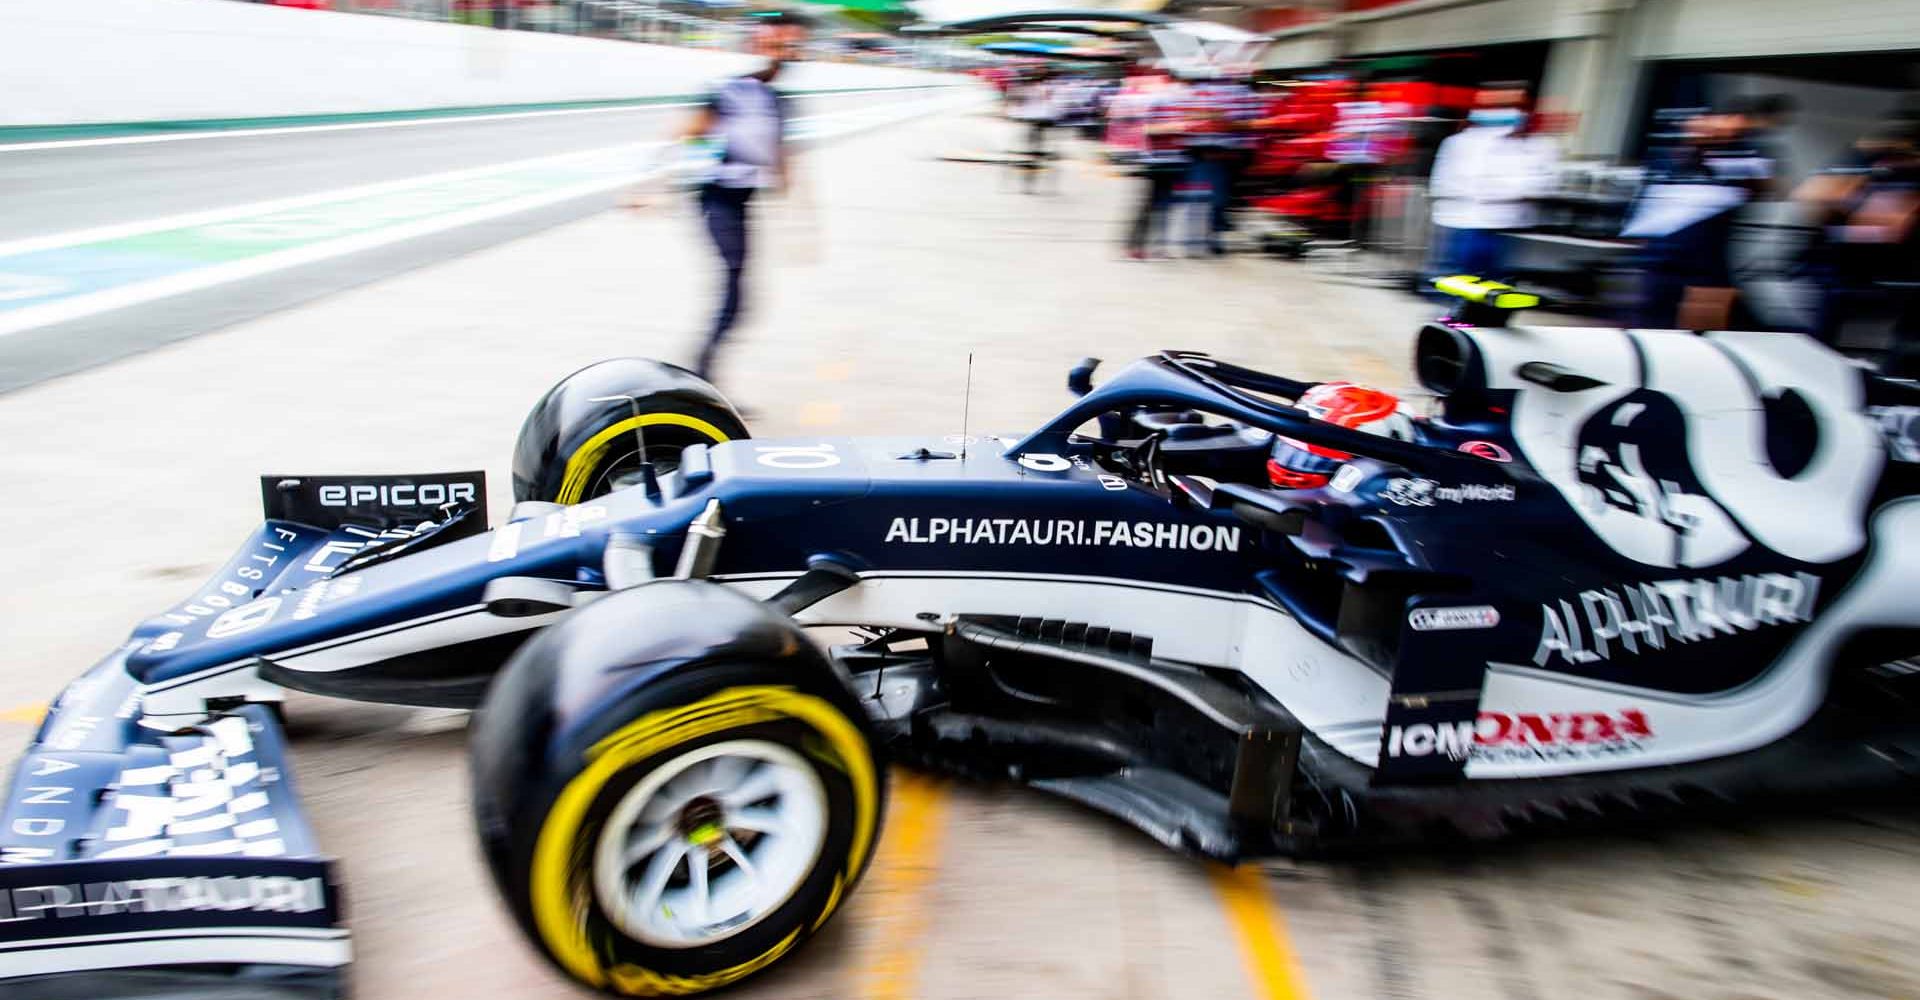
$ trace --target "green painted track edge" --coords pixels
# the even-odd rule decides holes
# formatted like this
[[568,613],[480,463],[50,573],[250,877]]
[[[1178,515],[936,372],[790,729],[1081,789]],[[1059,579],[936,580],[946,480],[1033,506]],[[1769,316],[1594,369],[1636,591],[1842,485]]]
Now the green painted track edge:
[[[233,118],[168,120],[58,125],[0,126],[0,146],[16,143],[154,135],[182,132],[241,130],[375,122],[383,121],[479,118],[519,112],[653,106],[689,103],[703,98],[702,92],[615,99],[483,105],[368,112]],[[817,96],[848,93],[875,93],[953,88],[954,83],[933,83],[907,86],[830,88],[786,91],[790,96]]]

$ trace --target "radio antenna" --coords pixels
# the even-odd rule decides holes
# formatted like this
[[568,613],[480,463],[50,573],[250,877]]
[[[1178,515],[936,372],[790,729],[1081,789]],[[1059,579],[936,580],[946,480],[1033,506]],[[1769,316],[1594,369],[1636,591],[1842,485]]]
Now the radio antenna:
[[967,363],[965,385],[963,396],[963,420],[961,434],[961,460],[965,462],[967,455],[967,449],[970,438],[968,432],[970,413],[971,376],[973,364],[973,353],[969,352],[967,356]]

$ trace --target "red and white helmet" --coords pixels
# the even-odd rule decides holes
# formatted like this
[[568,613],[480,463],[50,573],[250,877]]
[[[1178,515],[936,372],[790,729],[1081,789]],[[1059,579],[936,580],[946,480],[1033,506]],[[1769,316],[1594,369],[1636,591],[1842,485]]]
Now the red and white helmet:
[[[1335,425],[1398,440],[1411,441],[1414,435],[1413,421],[1401,411],[1399,398],[1387,392],[1343,381],[1318,384],[1301,395],[1294,405],[1312,416]],[[1305,489],[1326,486],[1335,470],[1353,457],[1350,453],[1277,435],[1266,467],[1273,486],[1289,489]]]

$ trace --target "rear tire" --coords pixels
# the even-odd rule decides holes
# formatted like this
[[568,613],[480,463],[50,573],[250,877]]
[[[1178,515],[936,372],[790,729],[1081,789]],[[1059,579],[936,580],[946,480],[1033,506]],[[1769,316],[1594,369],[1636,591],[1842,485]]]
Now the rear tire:
[[481,827],[495,883],[532,939],[559,968],[582,983],[625,996],[687,995],[740,981],[786,957],[825,923],[863,871],[878,835],[885,783],[852,700],[835,677],[801,685],[793,672],[762,663],[713,664],[642,688],[564,727],[570,733],[606,733],[588,744],[551,754],[543,768],[501,767],[501,755],[522,755],[541,743],[538,705],[513,703],[524,687],[503,676],[475,732],[475,774],[532,776],[539,787],[509,791],[475,786],[476,802],[507,804],[503,827]]

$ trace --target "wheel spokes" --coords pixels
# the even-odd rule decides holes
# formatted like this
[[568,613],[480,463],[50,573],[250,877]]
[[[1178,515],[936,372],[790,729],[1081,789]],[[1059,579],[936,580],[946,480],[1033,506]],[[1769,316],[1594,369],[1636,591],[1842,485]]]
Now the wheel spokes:
[[711,856],[710,851],[703,844],[688,851],[689,878],[688,893],[689,917],[696,928],[709,922],[710,896],[708,872]]
[[662,849],[677,834],[671,824],[661,824],[653,827],[637,828],[635,836],[622,856],[621,863],[624,868],[630,868],[648,856]]
[[645,913],[653,912],[659,905],[669,880],[688,853],[688,845],[680,838],[673,838],[654,854],[634,892],[633,905],[636,912]]
[[744,851],[731,836],[725,836],[719,842],[720,850],[730,859],[749,882],[757,882],[758,878],[757,870]]
[[779,790],[779,774],[772,768],[763,765],[735,786],[720,793],[717,797],[727,807],[737,809],[766,798]]
[[595,857],[595,893],[609,918],[625,934],[656,947],[695,947],[731,936],[773,913],[805,883],[825,839],[828,807],[824,790],[805,758],[781,745],[755,740],[739,740],[696,749],[666,762],[632,787],[612,811],[599,837]]
[[738,785],[741,781],[755,765],[752,761],[736,757],[722,757],[709,762],[710,771],[706,776],[709,788],[716,792],[723,792],[730,787]]
[[750,806],[734,810],[728,810],[724,824],[729,828],[779,836],[787,832],[784,818],[778,809],[765,806]]

